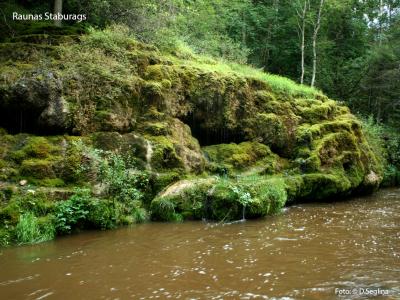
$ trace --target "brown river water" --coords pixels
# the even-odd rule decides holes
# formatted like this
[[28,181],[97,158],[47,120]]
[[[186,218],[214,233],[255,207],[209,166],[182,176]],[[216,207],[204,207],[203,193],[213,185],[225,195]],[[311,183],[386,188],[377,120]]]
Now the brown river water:
[[286,208],[282,214],[261,220],[224,224],[202,222],[168,223],[149,223],[107,232],[86,232],[37,245],[0,249],[0,299],[286,299],[400,299],[400,189],[386,189],[371,196],[333,203],[301,204]]

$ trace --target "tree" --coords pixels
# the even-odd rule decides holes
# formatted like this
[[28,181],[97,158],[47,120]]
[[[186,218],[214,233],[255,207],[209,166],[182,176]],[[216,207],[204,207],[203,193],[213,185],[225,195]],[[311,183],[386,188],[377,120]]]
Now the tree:
[[[302,4],[302,8],[296,7],[296,12],[298,20],[297,19],[297,24],[299,32],[300,38],[301,59],[301,70],[300,83],[303,84],[304,80],[305,67],[304,63],[305,57],[305,38],[306,20],[308,1],[304,0]],[[298,4],[300,4],[299,1]]]
[[316,24],[314,25],[314,29],[312,41],[313,51],[313,67],[311,83],[311,87],[314,87],[316,75],[317,63],[317,55],[316,48],[318,32],[320,28],[321,22],[321,15],[324,2],[324,0],[320,0],[320,3],[318,11]]
[[[61,14],[62,12],[62,0],[55,0],[54,3],[54,14]],[[61,27],[62,23],[61,19],[57,18],[55,18],[54,22],[55,26]]]

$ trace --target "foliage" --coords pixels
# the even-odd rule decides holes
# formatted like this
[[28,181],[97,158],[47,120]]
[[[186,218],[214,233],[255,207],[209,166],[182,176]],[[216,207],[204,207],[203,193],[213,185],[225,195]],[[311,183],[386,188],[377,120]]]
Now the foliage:
[[183,219],[205,219],[223,221],[227,221],[236,220],[244,218],[255,218],[277,213],[282,209],[287,200],[286,184],[282,178],[274,176],[244,175],[234,179],[217,177],[211,177],[206,179],[195,181],[184,181],[176,183],[171,189],[172,192],[165,191],[151,202],[152,219],[162,221],[174,221]]
[[58,203],[55,210],[55,226],[58,234],[63,234],[70,233],[75,230],[84,228],[89,212],[90,201],[92,200],[89,189],[78,189],[76,193],[67,200]]
[[369,143],[379,158],[380,156],[384,164],[384,172],[383,177],[384,177],[382,185],[389,186],[398,185],[400,182],[400,159],[399,161],[400,153],[400,137],[397,131],[396,131],[390,126],[377,123],[372,115],[367,118],[361,118],[363,121],[363,126],[365,135]]
[[175,211],[175,206],[171,199],[167,197],[162,197],[152,201],[151,206],[152,218],[156,220],[169,221],[179,221],[180,217],[178,215]]
[[[78,190],[67,200],[54,203],[38,192],[1,193],[0,224],[0,246],[12,242],[27,243],[50,239],[55,233],[64,234],[87,228],[105,229],[148,220],[145,199],[150,200],[148,173],[140,170],[145,167],[152,175],[153,192],[160,193],[150,202],[151,216],[154,220],[175,221],[195,219],[235,220],[244,217],[258,217],[279,212],[287,201],[317,199],[348,194],[369,184],[376,188],[384,174],[384,184],[400,183],[400,139],[396,129],[400,123],[399,103],[399,1],[394,1],[382,11],[376,1],[326,1],[322,16],[322,25],[317,43],[318,57],[317,88],[296,84],[300,73],[300,47],[297,25],[297,10],[302,1],[199,0],[193,1],[120,0],[114,1],[93,0],[83,1],[64,1],[64,12],[85,13],[89,16],[85,35],[78,36],[82,31],[75,25],[65,23],[63,29],[55,29],[49,24],[21,25],[0,24],[2,31],[0,53],[2,110],[30,107],[32,98],[38,99],[34,111],[44,109],[43,99],[52,99],[45,111],[58,110],[59,98],[68,104],[66,122],[58,128],[82,136],[57,138],[8,135],[0,129],[0,180],[19,180],[22,175],[32,184],[52,187],[67,184],[92,185],[94,190]],[[305,21],[305,83],[310,82],[312,55],[311,35],[319,1],[311,0]],[[39,11],[50,8],[46,1],[9,1],[0,12],[6,17],[13,11]],[[96,149],[86,136],[93,132],[110,132],[109,151]],[[225,177],[204,176],[193,180],[177,180],[192,172],[202,173],[205,162],[195,135],[202,145],[211,166],[207,170]],[[360,125],[347,108],[323,95],[320,88],[331,97],[342,100],[356,111],[371,116]],[[137,157],[131,158],[122,151],[124,134],[131,136],[125,142],[139,149],[130,149]],[[42,112],[35,125],[39,126],[46,116]],[[375,182],[367,182],[370,174],[375,175]]]
[[237,195],[238,202],[244,207],[248,206],[252,202],[252,198],[249,192],[244,191],[237,186],[232,186],[231,188],[233,192]]
[[141,190],[145,190],[148,183],[148,179],[146,174],[133,170],[132,171],[128,170],[126,162],[122,156],[114,153],[108,153],[107,158],[101,161],[99,167],[99,174],[98,178],[102,184],[108,186],[108,194],[114,196],[116,200],[121,202],[140,201],[143,196]]
[[269,199],[270,204],[269,205],[268,213],[271,214],[279,213],[286,203],[287,199],[287,195],[284,186],[284,181],[275,180],[277,181],[275,181],[271,181],[267,187],[262,189],[261,193],[263,198],[264,197],[268,199]]
[[96,199],[92,199],[88,205],[87,210],[88,208],[88,213],[84,217],[87,221],[87,227],[91,228],[102,229],[102,230],[115,228],[117,224],[118,220],[118,211],[113,201],[102,200]]
[[137,201],[123,202],[115,202],[115,200],[100,199],[93,197],[88,189],[77,189],[75,193],[68,200],[57,203],[55,211],[55,223],[58,234],[65,234],[84,229],[111,229],[121,224],[128,223],[138,223],[148,220],[147,213],[141,206],[141,202]]
[[50,240],[54,238],[55,234],[55,228],[51,216],[43,219],[38,219],[32,212],[28,212],[22,215],[21,215],[18,223],[15,228],[15,238],[18,244],[26,244],[37,243]]
[[135,169],[132,165],[132,160],[128,155],[124,157],[121,155],[112,151],[105,151],[87,146],[80,142],[74,143],[74,145],[89,159],[81,165],[77,171],[77,173],[83,176],[88,176],[90,180],[100,183],[106,190],[105,194],[120,202],[141,201],[143,196],[142,191],[146,190],[149,180],[147,174]]
[[5,247],[11,244],[11,232],[5,228],[4,229],[0,227],[0,247]]

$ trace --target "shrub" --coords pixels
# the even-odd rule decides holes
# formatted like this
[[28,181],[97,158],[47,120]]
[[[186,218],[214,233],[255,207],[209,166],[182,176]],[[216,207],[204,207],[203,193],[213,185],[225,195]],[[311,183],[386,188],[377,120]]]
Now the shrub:
[[287,195],[285,187],[283,181],[274,181],[262,191],[262,196],[269,200],[269,206],[268,213],[271,214],[277,213],[281,211],[281,210],[284,206],[287,200]]
[[31,212],[36,216],[45,216],[53,212],[55,204],[50,200],[47,197],[45,193],[35,192],[35,194],[29,193],[22,195],[18,195],[13,198],[13,201],[16,201],[20,210],[22,211]]
[[395,166],[391,164],[390,164],[385,168],[384,173],[384,177],[382,183],[383,186],[394,186],[399,184],[400,182],[400,170]]
[[143,197],[142,191],[147,189],[149,181],[148,175],[145,173],[135,169],[132,165],[132,160],[129,156],[125,159],[119,154],[109,151],[104,151],[88,147],[81,143],[76,147],[81,147],[85,156],[89,158],[78,170],[79,174],[89,174],[93,181],[98,181],[107,188],[105,194],[111,198],[113,198],[120,202],[141,201]]
[[142,207],[138,206],[136,206],[131,210],[131,214],[133,218],[133,222],[136,223],[142,223],[148,220],[149,218],[148,212]]
[[0,228],[0,247],[5,247],[9,245],[10,245],[11,241],[11,236],[10,231],[5,228]]
[[157,198],[152,201],[151,206],[152,219],[160,221],[177,221],[181,219],[181,215],[180,217],[175,211],[175,205],[171,198],[167,197],[159,197],[161,198]]
[[394,128],[377,123],[371,115],[367,118],[361,117],[364,133],[377,158],[383,159],[384,171],[384,176],[382,184],[384,186],[392,186],[400,183],[400,136]]
[[89,190],[85,189],[78,189],[75,194],[65,201],[58,203],[56,207],[55,214],[55,219],[56,229],[59,234],[63,234],[70,233],[74,230],[79,229],[83,229],[87,220],[91,198]]
[[88,206],[89,211],[87,217],[88,226],[98,229],[102,229],[102,230],[115,228],[117,223],[118,214],[115,205],[112,201],[105,200],[93,199]]

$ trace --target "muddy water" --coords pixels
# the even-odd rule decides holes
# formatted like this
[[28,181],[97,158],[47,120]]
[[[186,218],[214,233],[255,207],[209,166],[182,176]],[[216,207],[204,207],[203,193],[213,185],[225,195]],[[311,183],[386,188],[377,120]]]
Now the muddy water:
[[388,291],[389,295],[375,297],[375,299],[400,299],[400,189],[383,190],[372,196],[331,204],[304,204],[290,207],[281,215],[261,220],[225,225],[194,222],[179,224],[150,223],[108,232],[88,232],[39,245],[13,248],[0,250],[0,299],[183,299],[339,299],[336,288],[355,289],[364,288],[353,295],[345,295],[342,299],[363,299],[369,297],[365,291],[381,289]]

